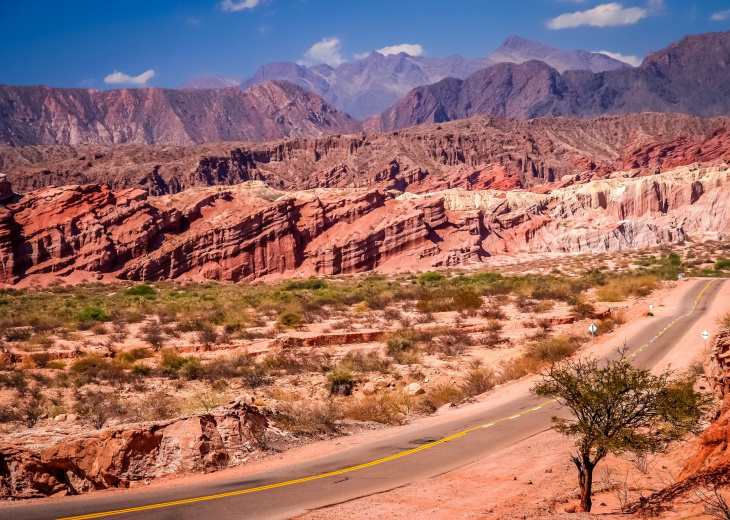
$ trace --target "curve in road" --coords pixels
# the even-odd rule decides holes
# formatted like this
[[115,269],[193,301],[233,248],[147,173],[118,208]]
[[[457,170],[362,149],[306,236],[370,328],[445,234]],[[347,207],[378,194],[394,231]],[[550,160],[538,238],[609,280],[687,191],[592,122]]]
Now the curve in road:
[[[0,516],[18,520],[41,519],[83,520],[113,516],[118,519],[155,519],[242,518],[273,519],[290,518],[310,510],[385,491],[453,470],[548,429],[553,416],[563,411],[554,401],[544,402],[528,393],[487,411],[445,423],[425,426],[415,431],[396,433],[387,439],[348,449],[340,453],[242,478],[233,478],[145,492],[94,497],[45,504],[39,503],[0,509]],[[629,356],[636,365],[649,368],[659,362],[673,346],[673,339],[666,333],[671,329],[673,338],[681,338],[705,312],[720,290],[724,282],[697,281],[678,306],[675,315],[653,321],[630,339],[630,344],[641,346]]]

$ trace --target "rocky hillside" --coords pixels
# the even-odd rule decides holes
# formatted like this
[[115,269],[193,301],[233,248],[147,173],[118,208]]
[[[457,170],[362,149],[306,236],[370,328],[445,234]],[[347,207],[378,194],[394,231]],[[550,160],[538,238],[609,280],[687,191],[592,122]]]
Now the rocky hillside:
[[80,184],[108,184],[114,191],[137,187],[152,195],[175,193],[192,187],[235,184],[251,180],[261,180],[278,189],[290,190],[363,187],[422,192],[458,187],[472,189],[534,187],[549,183],[560,185],[564,177],[581,180],[604,177],[614,171],[637,169],[652,173],[699,161],[713,161],[727,156],[730,149],[730,120],[724,118],[706,119],[680,115],[638,114],[634,115],[603,117],[588,121],[560,118],[548,118],[526,122],[490,117],[481,117],[439,125],[421,126],[389,134],[364,134],[297,139],[264,143],[230,143],[208,144],[196,147],[100,146],[0,147],[0,170],[7,174],[16,191],[25,192],[51,185]]
[[0,143],[11,145],[63,144],[109,144],[129,143],[185,146],[208,142],[276,139],[312,135],[352,133],[360,129],[358,122],[331,107],[318,96],[288,82],[270,82],[244,92],[236,87],[216,90],[167,90],[151,88],[98,91],[83,89],[62,89],[39,86],[32,87],[0,86]]
[[618,172],[608,179],[558,188],[547,194],[519,191],[449,189],[419,195],[375,188],[319,189],[300,192],[276,191],[260,181],[228,187],[196,188],[174,195],[150,197],[140,190],[113,191],[98,185],[51,187],[17,197],[0,206],[0,282],[14,283],[25,277],[65,276],[78,270],[130,280],[155,280],[185,277],[200,280],[238,281],[265,278],[352,273],[377,269],[382,271],[421,270],[477,263],[504,252],[529,251],[568,252],[613,252],[683,241],[687,233],[721,239],[730,232],[730,170],[726,164],[703,168],[685,167],[660,174],[637,177],[638,172]]
[[543,116],[569,116],[588,118],[603,114],[617,114],[648,111],[684,113],[702,116],[730,115],[730,32],[689,36],[663,50],[650,54],[639,68],[622,68],[605,72],[569,71],[562,73],[543,62],[529,61],[520,64],[502,63],[477,72],[464,80],[449,78],[435,84],[414,89],[390,108],[367,123],[368,128],[388,131],[424,123],[443,122],[483,114],[490,114],[526,120]]

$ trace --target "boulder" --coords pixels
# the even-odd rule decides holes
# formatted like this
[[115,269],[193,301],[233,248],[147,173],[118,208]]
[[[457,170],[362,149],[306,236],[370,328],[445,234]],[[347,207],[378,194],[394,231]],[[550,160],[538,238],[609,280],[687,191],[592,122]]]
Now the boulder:
[[374,394],[376,392],[376,388],[375,384],[371,382],[367,382],[362,386],[361,391],[365,396],[369,396]]
[[56,495],[61,493],[78,494],[94,490],[118,487],[128,487],[130,482],[151,479],[174,473],[196,470],[210,471],[245,462],[250,452],[258,447],[257,443],[267,426],[267,421],[256,408],[243,403],[234,401],[209,413],[165,421],[142,423],[60,437],[22,434],[6,436],[0,445],[0,498],[26,498]]

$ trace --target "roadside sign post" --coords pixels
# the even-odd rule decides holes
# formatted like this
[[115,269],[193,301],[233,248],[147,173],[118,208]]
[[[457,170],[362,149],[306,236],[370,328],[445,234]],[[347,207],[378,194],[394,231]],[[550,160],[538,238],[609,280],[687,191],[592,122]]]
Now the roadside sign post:
[[705,330],[701,334],[702,339],[703,337],[705,350],[707,349],[707,340],[710,336],[709,332]]
[[591,324],[589,328],[592,338],[592,344],[594,341],[594,334],[597,330],[597,326],[596,328],[595,324]]

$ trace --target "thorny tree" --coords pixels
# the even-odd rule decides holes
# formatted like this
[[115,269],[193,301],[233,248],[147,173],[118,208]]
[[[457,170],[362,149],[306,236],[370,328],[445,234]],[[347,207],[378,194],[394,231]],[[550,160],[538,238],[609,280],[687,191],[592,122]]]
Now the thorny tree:
[[543,376],[543,380],[532,389],[533,393],[542,397],[558,399],[560,404],[571,412],[572,419],[553,417],[554,429],[560,433],[575,439],[577,448],[571,458],[578,469],[582,509],[590,512],[592,505],[591,495],[594,467],[609,454],[633,453],[640,455],[664,451],[670,443],[697,429],[701,418],[710,406],[710,398],[693,390],[693,380],[685,378],[674,379],[668,370],[658,376],[632,366],[622,354],[621,359],[600,364],[595,359],[581,359],[552,366]]

